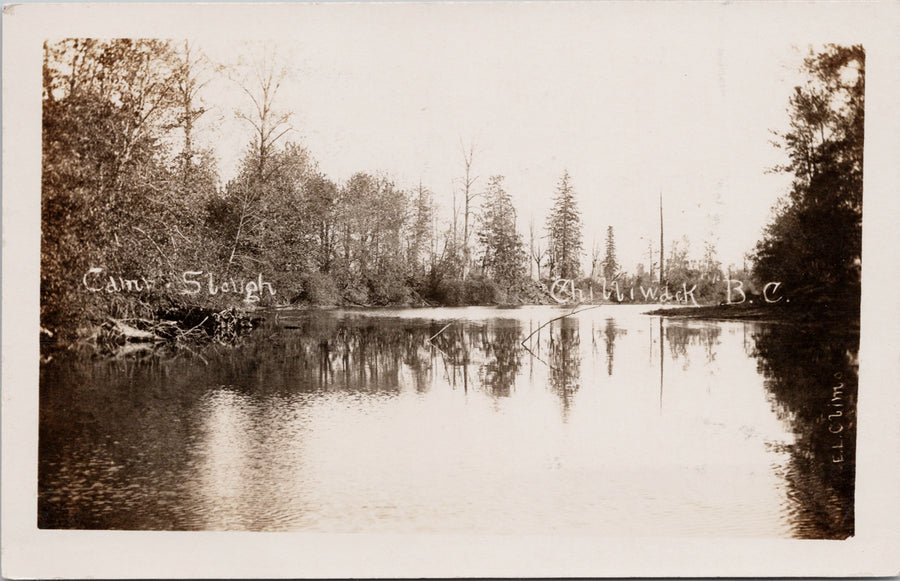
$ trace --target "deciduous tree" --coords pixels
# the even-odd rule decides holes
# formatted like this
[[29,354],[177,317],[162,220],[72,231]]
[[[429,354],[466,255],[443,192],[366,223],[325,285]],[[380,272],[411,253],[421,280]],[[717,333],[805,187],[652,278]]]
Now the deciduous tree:
[[536,234],[533,215],[529,222],[529,277],[534,278],[534,274],[531,268],[532,264],[536,269],[537,280],[541,280],[541,267],[545,260],[547,251],[540,239]]
[[287,75],[285,68],[279,64],[275,50],[264,47],[253,63],[236,68],[231,74],[249,100],[250,107],[236,111],[236,116],[249,124],[254,132],[249,152],[244,160],[242,174],[234,191],[238,206],[238,225],[228,263],[233,263],[243,242],[243,238],[254,224],[259,224],[264,196],[269,180],[273,177],[270,164],[277,142],[292,129],[289,123],[291,113],[277,109],[276,104],[277,95]]
[[460,143],[464,172],[464,177],[462,181],[463,199],[464,206],[463,215],[463,236],[462,245],[463,279],[467,277],[470,266],[471,259],[470,238],[470,227],[471,219],[474,213],[474,200],[481,194],[473,188],[479,177],[472,174],[475,148],[474,142],[470,143],[467,148],[461,141]]
[[171,248],[165,248],[168,233],[153,229],[153,218],[168,202],[166,186],[171,177],[165,161],[173,156],[165,138],[175,119],[175,102],[172,81],[176,61],[172,45],[168,41],[120,39],[111,40],[71,39],[45,44],[43,73],[42,190],[42,322],[50,328],[83,308],[83,295],[74,294],[68,281],[77,273],[98,265],[126,274],[153,276],[173,266]]

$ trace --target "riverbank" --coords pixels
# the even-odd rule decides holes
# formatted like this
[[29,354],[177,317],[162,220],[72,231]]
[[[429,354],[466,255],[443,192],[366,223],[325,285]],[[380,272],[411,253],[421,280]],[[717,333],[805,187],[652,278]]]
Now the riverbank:
[[784,323],[807,324],[829,322],[853,323],[859,327],[859,308],[847,304],[822,302],[808,305],[790,304],[758,304],[748,303],[664,308],[648,311],[647,314],[682,319],[731,320],[739,320]]
[[[93,295],[94,304],[82,311],[81,323],[63,330],[41,327],[40,341],[42,357],[62,349],[87,349],[101,356],[142,355],[165,351],[191,350],[209,344],[230,345],[256,327],[262,317],[256,309],[277,308],[306,309],[349,307],[367,309],[387,306],[411,308],[431,307],[556,305],[544,286],[537,282],[481,297],[471,289],[482,288],[480,280],[472,282],[442,297],[443,301],[427,300],[418,295],[413,299],[390,305],[368,304],[337,297],[330,304],[307,300],[292,302],[267,301],[261,305],[248,305],[234,297],[183,297],[166,292],[144,297],[118,297],[112,302],[102,300],[110,297]],[[814,302],[769,304],[751,303],[688,306],[645,303],[646,314],[676,319],[737,320],[801,324],[817,324],[833,322],[859,329],[859,310],[850,304],[824,300]],[[621,304],[606,301],[580,303],[584,305]]]
[[169,307],[145,316],[107,316],[103,319],[81,325],[74,332],[64,333],[41,327],[40,332],[40,349],[42,359],[50,359],[59,350],[82,349],[104,356],[143,355],[163,351],[191,350],[204,345],[215,343],[224,345],[233,344],[243,335],[255,328],[262,319],[251,310],[233,307],[218,310],[206,307],[191,306],[187,307]]

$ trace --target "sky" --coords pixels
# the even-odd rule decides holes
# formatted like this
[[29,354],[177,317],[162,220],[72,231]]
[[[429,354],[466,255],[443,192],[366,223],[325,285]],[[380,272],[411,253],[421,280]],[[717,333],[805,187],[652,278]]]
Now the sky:
[[[690,18],[658,4],[655,11],[562,4],[555,8],[523,3],[474,7],[465,4],[393,6],[383,10],[339,6],[323,12],[307,11],[262,42],[212,36],[196,38],[196,44],[215,62],[227,64],[272,50],[288,73],[276,100],[280,109],[292,111],[292,131],[285,137],[307,147],[325,174],[340,183],[359,170],[388,176],[401,188],[429,187],[446,216],[464,174],[461,147],[474,144],[473,174],[479,191],[491,176],[500,174],[516,205],[520,230],[527,239],[531,219],[541,234],[561,175],[568,170],[584,223],[585,266],[594,244],[604,245],[607,226],[613,226],[619,260],[627,269],[647,260],[648,247],[659,248],[659,196],[663,198],[666,242],[687,235],[698,258],[706,241],[715,242],[724,265],[740,263],[759,238],[774,203],[789,190],[790,177],[767,171],[785,160],[783,153],[772,145],[773,131],[787,128],[787,102],[793,86],[801,82],[798,72],[811,40],[786,34],[755,37],[724,11],[703,12],[708,18]],[[251,138],[250,127],[233,114],[250,103],[235,83],[220,78],[208,84],[204,97],[213,108],[207,138],[216,148],[224,178],[234,176],[237,160]]]

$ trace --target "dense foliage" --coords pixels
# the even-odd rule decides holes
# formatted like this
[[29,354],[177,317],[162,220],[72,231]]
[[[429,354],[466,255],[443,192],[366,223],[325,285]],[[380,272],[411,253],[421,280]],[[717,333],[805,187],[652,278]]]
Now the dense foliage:
[[[164,41],[105,40],[70,40],[46,46],[43,81],[42,262],[41,266],[42,324],[57,328],[95,303],[100,295],[86,295],[80,283],[89,268],[101,267],[124,278],[154,280],[166,272],[188,267],[206,258],[206,246],[196,243],[204,229],[203,204],[215,193],[216,176],[208,152],[164,147],[165,140],[175,132],[185,133],[185,124],[196,119],[191,103],[179,98],[178,88],[187,72],[182,55]],[[128,306],[117,297],[103,297],[103,309]]]
[[790,162],[777,170],[794,175],[794,180],[788,196],[774,212],[774,217],[754,252],[755,275],[761,281],[780,281],[793,300],[807,303],[816,299],[845,304],[858,304],[860,288],[865,66],[865,54],[862,46],[842,47],[830,45],[821,53],[808,57],[803,64],[808,83],[797,87],[789,102],[790,128],[779,135],[779,146],[785,150]]
[[[291,302],[370,305],[439,303],[460,304],[503,301],[524,284],[524,258],[511,201],[497,177],[484,193],[475,191],[473,178],[467,174],[464,238],[436,231],[434,194],[421,184],[416,192],[400,189],[388,176],[359,172],[340,184],[321,173],[310,151],[290,140],[291,114],[279,108],[279,92],[286,74],[271,56],[229,71],[205,61],[190,44],[155,40],[70,40],[45,44],[43,106],[41,325],[48,330],[74,331],[81,324],[110,317],[153,318],[156,314],[209,303],[225,306],[244,303],[248,295],[232,291],[261,275],[274,293],[258,291],[255,304]],[[243,89],[246,105],[235,114],[252,130],[236,176],[223,185],[211,152],[197,148],[197,133],[209,108],[201,99],[201,90],[213,75],[226,75]],[[469,256],[469,212],[482,228],[478,235],[484,260],[474,265]],[[470,202],[487,195],[483,214]],[[186,290],[184,272],[193,273]]]
[[488,183],[477,236],[481,249],[481,264],[484,274],[490,277],[507,290],[524,278],[526,256],[522,239],[516,228],[516,212],[509,194],[503,189],[503,176],[493,176]]

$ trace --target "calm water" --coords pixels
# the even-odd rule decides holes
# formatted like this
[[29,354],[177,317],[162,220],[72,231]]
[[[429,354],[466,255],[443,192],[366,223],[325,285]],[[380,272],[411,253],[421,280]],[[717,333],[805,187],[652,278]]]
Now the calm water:
[[843,538],[853,534],[857,334],[851,331],[756,323],[668,320],[640,314],[646,307],[604,306],[547,323],[573,310],[548,307],[305,312],[278,311],[236,349],[217,347],[173,358],[103,360],[58,357],[41,368],[38,524],[45,528],[364,532],[569,533],[607,535],[726,536]]

